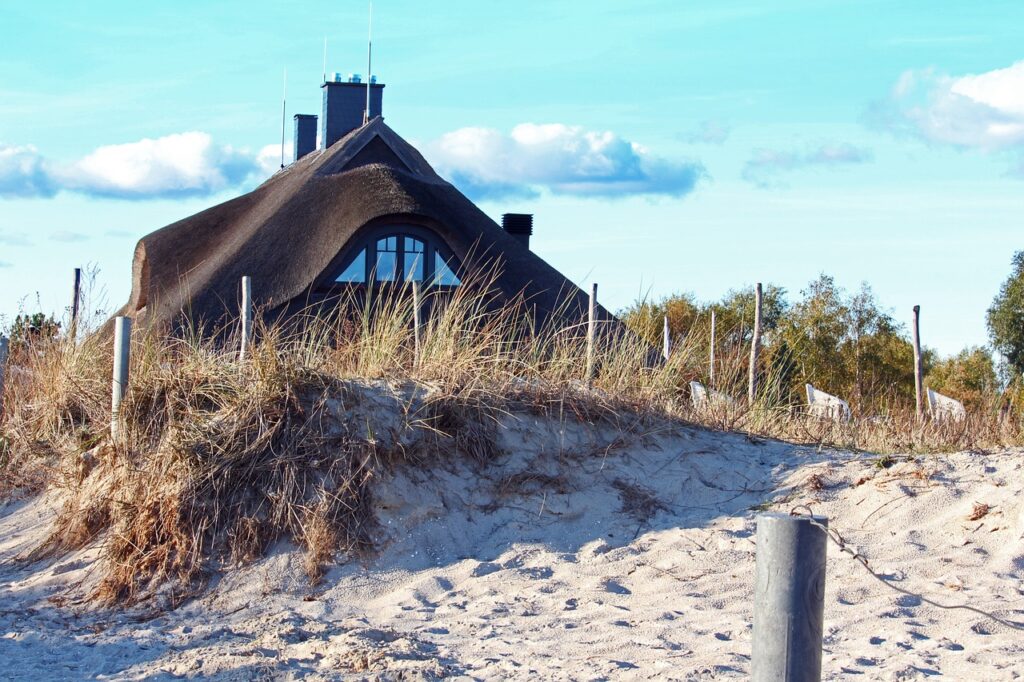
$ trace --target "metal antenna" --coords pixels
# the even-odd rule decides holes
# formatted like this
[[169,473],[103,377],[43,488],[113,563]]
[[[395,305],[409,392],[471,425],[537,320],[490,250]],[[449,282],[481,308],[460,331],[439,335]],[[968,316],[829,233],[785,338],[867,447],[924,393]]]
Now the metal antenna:
[[283,83],[282,108],[281,139],[281,170],[285,167],[284,159],[285,151],[285,139],[286,117],[286,102],[287,80],[287,70],[285,66],[284,70]]
[[368,63],[367,74],[366,97],[366,107],[364,111],[364,125],[370,121],[370,103],[372,75],[372,0],[369,0],[369,7],[368,30]]
[[324,39],[323,58],[323,76],[322,83],[326,83],[326,76],[327,54],[327,38],[325,35]]

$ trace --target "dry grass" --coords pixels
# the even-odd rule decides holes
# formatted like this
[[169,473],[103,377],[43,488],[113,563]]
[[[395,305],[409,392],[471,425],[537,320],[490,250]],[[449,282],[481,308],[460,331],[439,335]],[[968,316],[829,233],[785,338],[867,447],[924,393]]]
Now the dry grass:
[[[909,406],[895,405],[882,417],[859,417],[845,423],[809,418],[801,409],[771,402],[773,377],[763,378],[763,396],[749,409],[742,395],[747,353],[743,348],[720,351],[714,387],[735,399],[695,411],[688,392],[689,380],[708,382],[705,346],[699,337],[680,344],[667,363],[653,362],[647,344],[610,326],[598,335],[594,380],[585,383],[585,340],[580,326],[533,328],[521,300],[495,307],[491,282],[468,283],[448,299],[434,301],[418,358],[413,350],[411,297],[391,296],[370,307],[342,300],[336,317],[310,316],[300,326],[259,328],[255,348],[244,363],[237,360],[237,338],[193,332],[172,337],[138,329],[132,343],[131,381],[116,440],[110,437],[111,341],[95,334],[76,344],[57,339],[16,348],[9,363],[0,428],[0,495],[7,497],[49,489],[64,502],[52,534],[33,556],[69,551],[102,539],[106,571],[93,596],[106,603],[131,603],[161,592],[174,601],[190,596],[218,566],[254,561],[280,540],[290,539],[306,549],[306,573],[315,581],[338,554],[357,555],[373,548],[373,479],[397,461],[430,465],[438,457],[462,457],[485,463],[497,456],[495,430],[506,410],[524,410],[616,426],[626,433],[652,415],[794,441],[886,452],[930,451],[988,447],[1021,442],[1021,417],[1001,417],[996,410],[977,412],[961,423],[917,423]],[[656,512],[659,505],[636,484],[622,485],[623,507],[642,518]],[[524,487],[557,486],[534,472],[499,485],[508,494]]]
[[972,509],[972,513],[968,516],[968,520],[973,521],[979,520],[987,515],[992,508],[986,503],[975,502]]

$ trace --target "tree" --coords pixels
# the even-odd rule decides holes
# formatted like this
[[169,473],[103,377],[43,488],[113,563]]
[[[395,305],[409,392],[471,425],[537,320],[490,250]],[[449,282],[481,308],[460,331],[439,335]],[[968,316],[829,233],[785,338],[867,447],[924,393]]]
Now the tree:
[[993,357],[984,347],[965,348],[957,355],[937,361],[926,377],[926,382],[930,388],[960,400],[968,407],[983,407],[997,392],[997,379]]
[[701,312],[701,307],[690,293],[676,293],[657,301],[641,300],[620,311],[618,315],[629,328],[656,347],[660,347],[662,341],[664,318],[668,317],[671,338],[677,339],[689,334]]
[[827,391],[837,393],[844,392],[850,381],[848,369],[840,359],[840,346],[846,338],[849,327],[849,309],[843,300],[843,292],[836,285],[832,277],[822,274],[818,279],[810,283],[801,293],[804,298],[793,306],[782,322],[780,329],[780,337],[791,350],[797,367],[797,386],[792,387],[797,396],[803,383],[812,383]]
[[780,324],[779,341],[790,348],[797,371],[790,373],[790,394],[793,400],[803,400],[803,383],[810,383],[845,399],[862,412],[874,411],[884,407],[887,398],[907,398],[913,396],[913,351],[902,327],[894,321],[890,314],[881,309],[870,287],[866,283],[852,296],[847,295],[830,276],[823,274],[802,291],[803,298],[791,308]]
[[[753,330],[756,302],[755,286],[748,286],[742,289],[728,291],[720,302],[712,304],[706,308],[708,318],[713,308],[716,315],[716,329],[719,343],[735,346],[750,342]],[[762,287],[762,330],[765,335],[770,335],[779,325],[787,311],[786,292],[784,288],[768,283]]]
[[1013,257],[1011,274],[1004,282],[987,312],[987,325],[993,348],[1004,357],[1012,376],[1006,378],[1020,377],[1024,372],[1024,251],[1017,251]]
[[10,338],[12,346],[22,346],[37,341],[53,339],[59,335],[61,325],[56,319],[41,312],[30,314],[21,314],[17,315],[11,328]]

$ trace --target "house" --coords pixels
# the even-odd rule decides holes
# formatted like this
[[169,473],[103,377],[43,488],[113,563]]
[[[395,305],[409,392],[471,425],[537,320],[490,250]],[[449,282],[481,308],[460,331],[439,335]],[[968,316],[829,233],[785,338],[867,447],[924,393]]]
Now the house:
[[[295,115],[295,160],[253,191],[155,231],[140,240],[134,254],[131,301],[117,314],[138,318],[142,323],[176,325],[186,318],[215,323],[237,316],[241,277],[251,276],[254,303],[268,315],[286,317],[315,304],[329,305],[344,288],[394,288],[416,280],[426,287],[449,289],[462,286],[475,268],[495,273],[499,298],[509,300],[522,295],[540,322],[556,312],[585,316],[588,296],[530,249],[532,215],[507,213],[499,226],[450,183],[438,175],[421,154],[386,124],[381,114],[384,84],[336,75],[323,84],[323,109],[318,121],[317,115]],[[612,319],[608,312],[599,308],[601,318]]]

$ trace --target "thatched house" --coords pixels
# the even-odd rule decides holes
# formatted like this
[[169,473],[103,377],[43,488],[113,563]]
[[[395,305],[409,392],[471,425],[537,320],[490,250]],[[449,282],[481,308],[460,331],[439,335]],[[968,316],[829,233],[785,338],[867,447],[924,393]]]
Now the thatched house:
[[[392,287],[415,280],[430,288],[460,287],[472,268],[500,268],[497,284],[502,298],[523,295],[538,318],[543,319],[561,307],[579,313],[586,309],[586,295],[529,248],[532,215],[508,214],[500,227],[451,184],[438,175],[419,152],[386,125],[380,114],[383,85],[336,78],[324,84],[319,146],[316,115],[295,116],[295,161],[251,192],[164,227],[142,238],[135,250],[131,299],[119,314],[138,318],[141,322],[174,325],[186,317],[214,323],[237,315],[240,278],[251,275],[254,302],[268,314],[286,316],[315,302],[326,302],[343,287]],[[370,108],[364,124],[365,102],[370,99]]]

